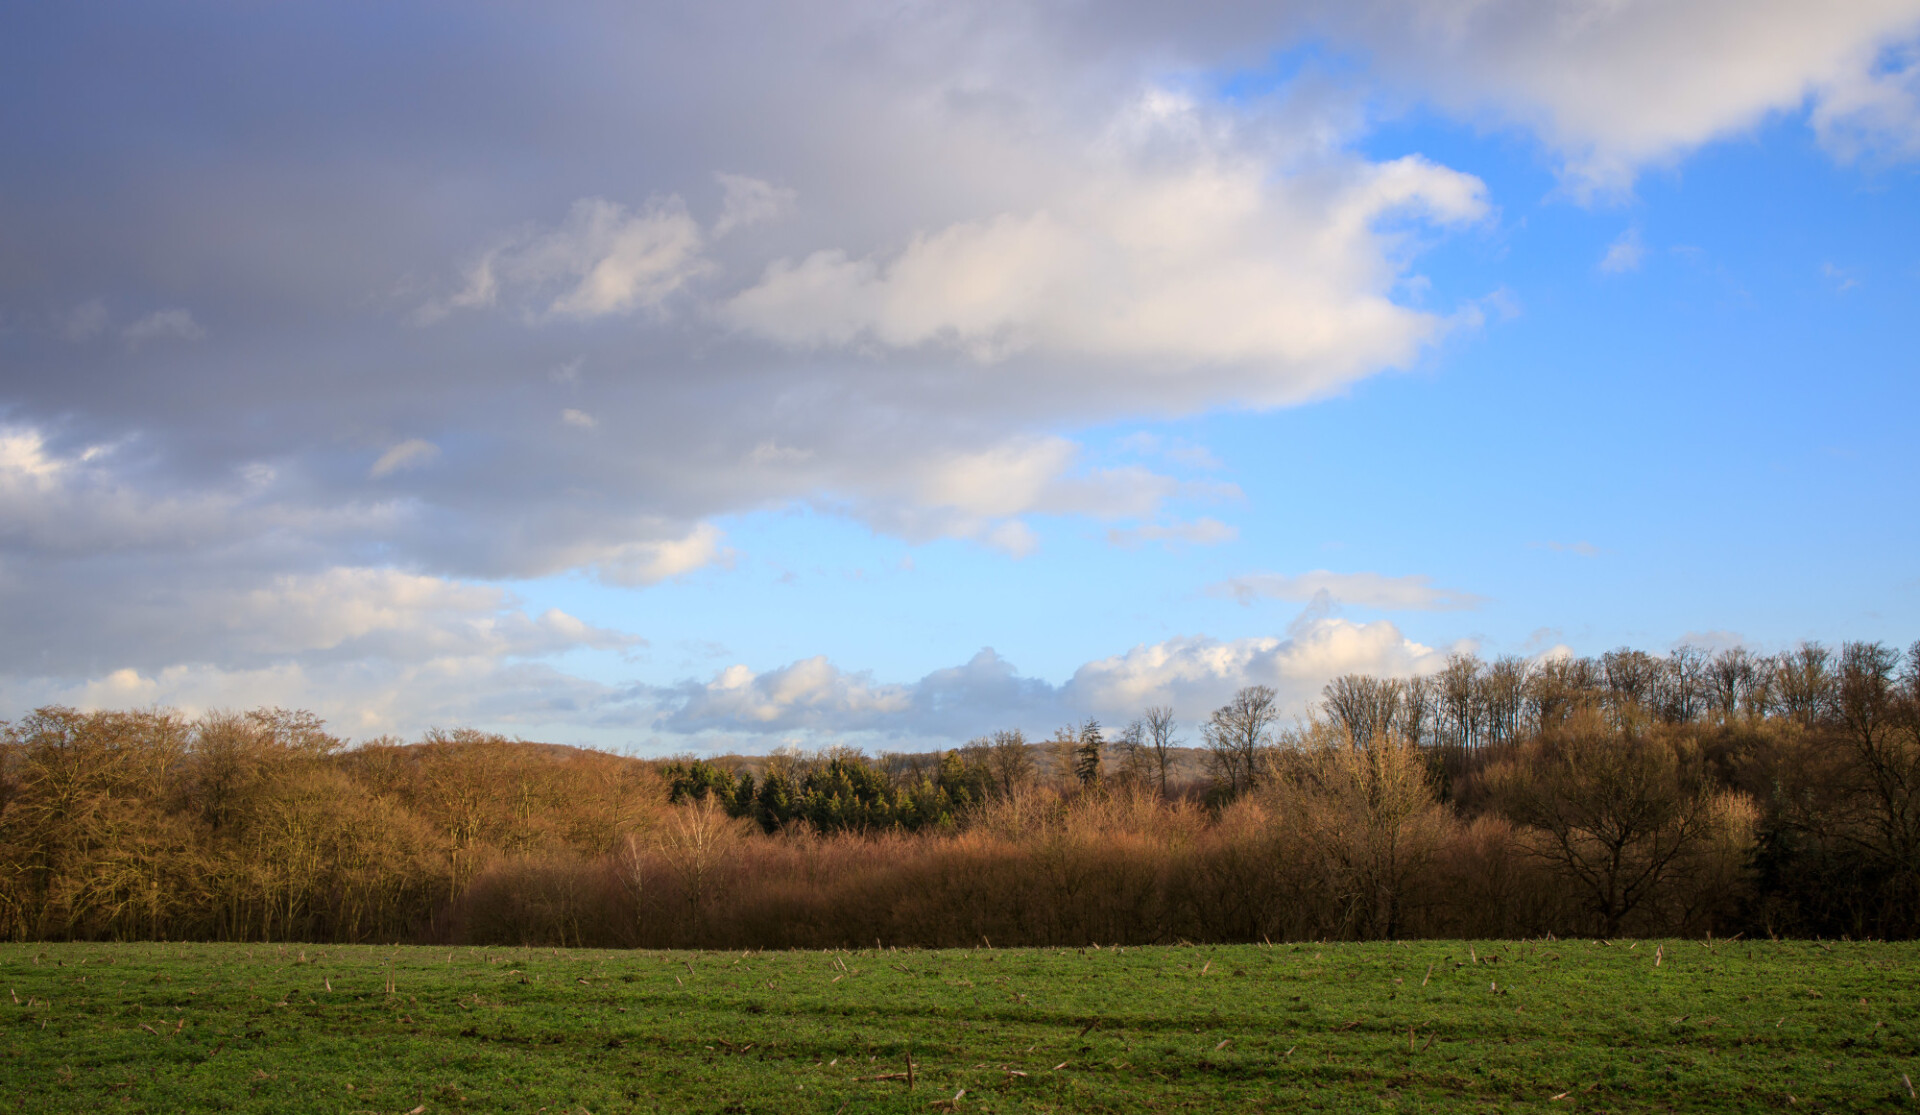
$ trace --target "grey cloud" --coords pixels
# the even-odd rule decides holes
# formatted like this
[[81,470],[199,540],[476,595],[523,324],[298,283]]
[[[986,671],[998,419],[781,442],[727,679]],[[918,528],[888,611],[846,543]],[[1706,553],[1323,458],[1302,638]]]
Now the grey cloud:
[[128,325],[122,332],[128,343],[134,346],[160,340],[197,340],[206,337],[206,330],[196,321],[188,310],[175,308],[153,312]]

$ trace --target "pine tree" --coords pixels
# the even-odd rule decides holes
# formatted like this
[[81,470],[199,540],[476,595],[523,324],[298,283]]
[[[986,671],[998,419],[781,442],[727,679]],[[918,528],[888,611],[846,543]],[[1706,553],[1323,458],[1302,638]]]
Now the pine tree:
[[1100,724],[1090,717],[1080,728],[1079,741],[1074,750],[1074,773],[1083,786],[1091,787],[1100,782],[1105,742]]

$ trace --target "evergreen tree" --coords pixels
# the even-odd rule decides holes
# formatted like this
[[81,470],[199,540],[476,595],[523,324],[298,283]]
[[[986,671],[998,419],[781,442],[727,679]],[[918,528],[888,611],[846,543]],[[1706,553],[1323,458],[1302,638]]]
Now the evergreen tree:
[[1090,718],[1081,726],[1077,745],[1074,750],[1073,770],[1076,777],[1084,787],[1092,787],[1100,782],[1105,742],[1101,727],[1097,720]]

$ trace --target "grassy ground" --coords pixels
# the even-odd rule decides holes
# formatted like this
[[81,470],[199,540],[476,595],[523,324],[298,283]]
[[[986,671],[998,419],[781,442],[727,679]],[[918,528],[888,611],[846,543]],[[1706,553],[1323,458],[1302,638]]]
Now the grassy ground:
[[1904,1078],[1920,1074],[1920,945],[1565,941],[1056,950],[732,954],[371,947],[191,945],[0,945],[0,1110],[363,1112],[562,1111],[841,1112],[1211,1110],[1920,1110]]

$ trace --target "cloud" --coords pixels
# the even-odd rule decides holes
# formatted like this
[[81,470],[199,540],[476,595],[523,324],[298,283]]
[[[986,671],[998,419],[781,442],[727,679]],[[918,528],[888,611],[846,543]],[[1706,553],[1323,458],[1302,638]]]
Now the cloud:
[[79,304],[63,315],[60,324],[60,331],[70,341],[79,342],[91,339],[105,332],[110,324],[110,315],[102,300],[95,298]]
[[1017,727],[1034,736],[1087,716],[1122,724],[1150,705],[1171,705],[1184,720],[1197,722],[1246,685],[1272,685],[1287,707],[1303,712],[1329,679],[1352,671],[1399,677],[1433,670],[1444,664],[1445,652],[1410,641],[1386,620],[1361,625],[1333,617],[1308,621],[1288,638],[1213,639],[1197,635],[1137,646],[1124,653],[1088,662],[1060,686],[1024,676],[989,647],[962,666],[936,671],[912,683],[882,683],[867,672],[844,671],[820,656],[757,674],[743,664],[730,666],[705,683],[691,682],[651,691],[648,698],[660,712],[655,728],[685,735],[713,732],[752,737],[779,736],[822,739],[838,736],[953,743],[1000,728]]
[[1868,158],[1906,161],[1920,156],[1920,44],[1908,42],[1883,54],[1873,65],[1850,68],[1824,88],[1810,117],[1822,144],[1841,159],[1850,161]]
[[514,593],[499,585],[459,581],[379,567],[341,566],[296,573],[250,569],[242,564],[211,572],[185,556],[167,562],[88,557],[43,570],[14,566],[0,582],[0,609],[14,622],[42,625],[43,634],[31,644],[0,646],[0,675],[71,679],[91,675],[105,667],[134,669],[147,674],[185,664],[246,671],[288,662],[304,666],[353,661],[405,664],[449,657],[495,661],[542,658],[578,649],[626,652],[645,644],[635,635],[597,625],[558,609],[529,610]]
[[469,267],[460,290],[421,305],[414,318],[423,324],[436,323],[455,310],[494,307],[503,297],[517,300],[531,321],[580,320],[657,308],[690,281],[708,272],[711,265],[701,255],[702,233],[677,196],[654,199],[636,213],[603,198],[583,198],[574,203],[562,225],[549,231],[529,228],[508,238]]
[[1139,527],[1110,530],[1107,535],[1109,543],[1124,548],[1135,548],[1147,542],[1180,543],[1203,546],[1218,545],[1236,540],[1239,536],[1238,528],[1207,517],[1202,517],[1192,521],[1163,524],[1145,524]]
[[1397,214],[1414,214],[1447,226],[1479,220],[1488,210],[1480,181],[1416,157],[1349,169],[1334,182],[1278,182],[1259,162],[1204,150],[1173,172],[1121,162],[1040,209],[918,231],[901,251],[855,256],[837,247],[771,263],[761,281],[724,304],[723,317],[742,330],[794,348],[945,348],[987,364],[1025,353],[1141,362],[1149,366],[1209,365],[1245,368],[1221,386],[1251,401],[1270,403],[1302,398],[1385,366],[1404,365],[1449,327],[1439,318],[1395,304],[1386,297],[1396,274],[1375,262],[1386,247],[1377,224]]
[[579,647],[611,650],[640,644],[636,637],[588,624],[556,608],[532,616],[520,609],[510,593],[495,586],[467,584],[388,569],[343,567],[307,575],[282,575],[224,601],[216,598],[203,601],[236,646],[263,657],[324,653],[337,657],[373,657],[401,660],[451,655],[497,658],[541,656]]
[[441,449],[425,439],[411,438],[396,444],[384,452],[375,462],[369,471],[369,477],[377,479],[401,471],[420,467],[439,458]]
[[712,235],[718,239],[737,229],[777,219],[794,209],[797,199],[796,192],[755,178],[733,174],[719,173],[714,176],[723,189],[724,197],[722,211],[713,226]]
[[580,410],[572,408],[566,408],[561,411],[560,417],[562,422],[570,426],[581,429],[594,429],[598,424],[597,420],[590,415]]
[[1670,644],[1672,648],[1693,647],[1712,652],[1735,649],[1750,646],[1748,641],[1741,633],[1720,629],[1703,631],[1688,631]]
[[252,668],[229,668],[208,664],[182,664],[151,671],[123,667],[85,680],[0,678],[0,702],[21,710],[56,703],[86,710],[157,706],[177,709],[190,716],[214,710],[274,706],[315,711],[327,721],[329,730],[358,740],[385,735],[412,736],[430,727],[485,725],[517,735],[552,728],[557,724],[590,722],[594,710],[618,700],[618,693],[605,686],[565,674],[544,663],[467,658],[436,658],[412,662],[358,661],[306,665],[288,661]]
[[1484,597],[1454,589],[1435,587],[1427,575],[1390,577],[1375,573],[1336,573],[1320,570],[1293,576],[1268,573],[1241,575],[1208,587],[1212,595],[1231,596],[1245,606],[1260,598],[1310,601],[1322,596],[1337,603],[1384,610],[1446,611],[1472,609],[1486,602]]
[[848,674],[832,666],[822,655],[757,675],[743,665],[729,666],[707,685],[688,689],[686,699],[668,722],[680,732],[714,728],[763,732],[807,728],[853,731],[870,730],[911,709],[912,695],[906,687],[875,685],[868,674]]
[[121,333],[130,345],[137,346],[157,340],[197,340],[206,337],[206,330],[195,321],[191,313],[184,309],[167,309],[153,312],[128,325]]
[[1529,544],[1534,548],[1543,548],[1560,553],[1570,553],[1584,557],[1594,557],[1599,555],[1600,549],[1590,542],[1582,540],[1570,543],[1551,541]]
[[651,542],[630,543],[598,557],[594,563],[598,576],[607,583],[626,586],[644,586],[683,575],[714,564],[729,564],[733,558],[732,552],[721,545],[724,533],[711,524],[701,523],[683,538]]
[[[1038,536],[1018,518],[1029,515],[1082,516],[1103,521],[1152,519],[1173,499],[1216,501],[1242,498],[1237,486],[1211,481],[1184,481],[1138,466],[1084,467],[1080,445],[1061,437],[1016,437],[980,450],[931,455],[888,478],[866,480],[865,491],[844,500],[840,508],[884,532],[918,543],[941,537],[973,539],[1017,557],[1032,551]],[[1203,545],[1229,540],[1235,530],[1207,518],[1194,523],[1126,528],[1115,541],[1170,540],[1176,537]]]
[[1645,251],[1638,228],[1634,227],[1627,230],[1609,246],[1599,264],[1599,270],[1605,274],[1620,274],[1636,270],[1640,267]]
[[[1703,144],[1751,129],[1771,114],[1795,112],[1811,102],[1813,122],[1829,146],[1847,155],[1866,148],[1910,156],[1920,135],[1912,109],[1912,41],[1920,26],[1920,12],[1901,0],[1877,0],[1843,5],[1810,5],[1794,0],[1693,0],[1671,3],[1595,3],[1590,0],[1491,0],[1466,5],[1445,0],[1378,0],[1323,9],[1317,21],[1342,40],[1375,53],[1383,72],[1456,114],[1489,116],[1530,129],[1561,156],[1564,179],[1577,195],[1624,191],[1642,167],[1669,161]],[[1882,65],[1887,51],[1896,52],[1893,66]]]

